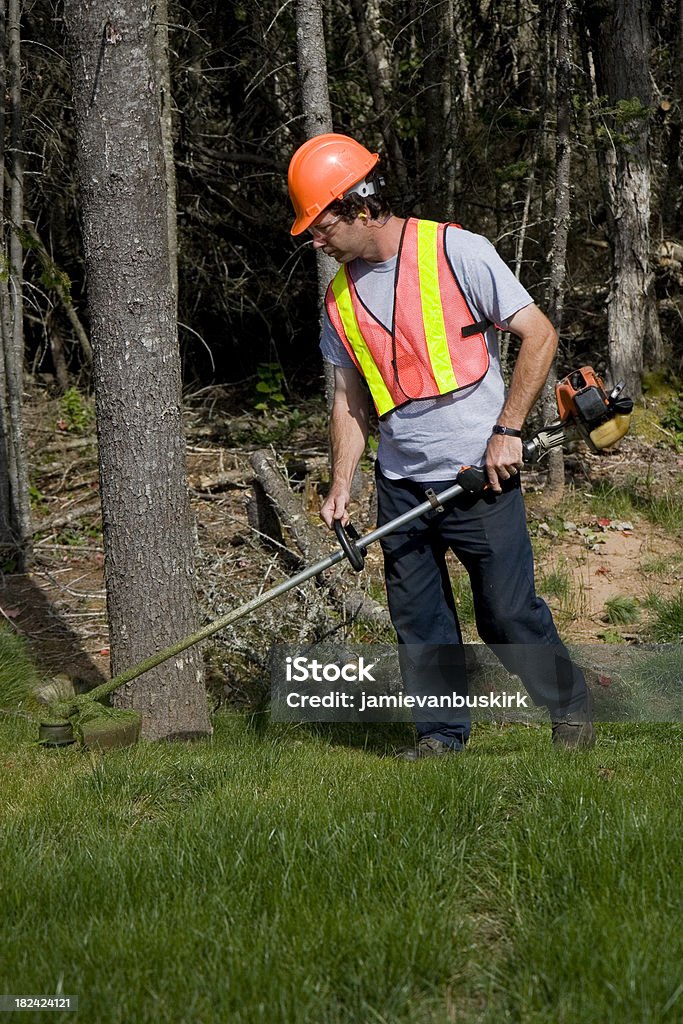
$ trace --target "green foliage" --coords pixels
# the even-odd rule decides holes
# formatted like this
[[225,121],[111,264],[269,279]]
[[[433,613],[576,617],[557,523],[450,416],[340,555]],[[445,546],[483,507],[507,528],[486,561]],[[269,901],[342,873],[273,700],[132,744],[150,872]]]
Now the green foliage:
[[501,183],[522,181],[526,179],[529,173],[531,163],[527,160],[522,160],[512,163],[503,165],[495,169],[495,175]]
[[653,639],[660,643],[666,643],[683,644],[683,588],[674,597],[667,599],[655,594],[649,595],[647,604],[653,615],[650,627]]
[[596,119],[596,134],[599,140],[612,145],[630,146],[637,141],[645,127],[645,122],[649,119],[650,109],[637,97],[619,100],[616,104],[610,105],[608,98],[604,96],[585,104],[590,116]]
[[47,261],[43,263],[40,278],[40,282],[47,290],[56,290],[66,303],[71,303],[71,289],[72,283],[67,273],[61,269],[52,261]]
[[679,489],[661,488],[658,480],[650,479],[641,482],[635,479],[624,484],[613,484],[608,481],[601,481],[596,484],[590,498],[592,511],[598,516],[613,519],[628,519],[638,514],[644,515],[649,521],[668,530],[676,531],[683,527],[683,502]]
[[47,498],[40,488],[35,485],[30,485],[29,492],[31,507],[34,511],[42,512],[47,509]]
[[631,624],[638,620],[640,613],[637,601],[630,597],[622,595],[616,595],[605,602],[605,607],[607,619],[610,623],[615,625],[624,624]]
[[22,248],[26,251],[34,251],[40,267],[40,275],[39,280],[44,289],[56,291],[67,303],[71,303],[71,291],[72,283],[68,274],[58,266],[32,231],[23,230],[19,232]]
[[65,527],[58,530],[56,537],[58,543],[67,547],[79,548],[88,546],[89,542],[93,540],[99,540],[102,536],[101,522],[96,518],[89,525],[85,520],[73,527]]
[[676,396],[669,404],[666,409],[662,418],[662,425],[673,433],[676,443],[679,447],[683,447],[683,389],[681,389]]
[[637,97],[619,100],[612,109],[613,115],[617,124],[624,125],[630,122],[649,119],[650,109]]
[[569,575],[565,570],[559,569],[555,569],[541,575],[538,582],[538,590],[545,595],[567,600],[571,589],[571,581]]
[[86,397],[75,387],[70,387],[60,399],[60,411],[64,429],[80,434],[88,431],[94,423],[94,413],[91,401]]
[[284,387],[285,383],[284,374],[280,363],[270,362],[259,365],[257,369],[257,381],[255,386],[256,396],[254,407],[258,411],[266,413],[274,409],[281,408],[285,403]]
[[598,631],[597,635],[605,644],[621,644],[625,642],[620,632],[612,628]]

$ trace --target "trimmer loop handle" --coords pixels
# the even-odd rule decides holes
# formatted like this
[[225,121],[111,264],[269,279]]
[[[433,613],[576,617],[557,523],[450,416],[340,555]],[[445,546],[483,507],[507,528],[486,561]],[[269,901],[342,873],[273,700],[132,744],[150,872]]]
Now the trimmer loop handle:
[[357,572],[361,572],[364,567],[365,553],[354,542],[361,537],[350,522],[345,529],[340,519],[333,519],[333,525],[337,538],[346,558],[348,559],[353,569]]

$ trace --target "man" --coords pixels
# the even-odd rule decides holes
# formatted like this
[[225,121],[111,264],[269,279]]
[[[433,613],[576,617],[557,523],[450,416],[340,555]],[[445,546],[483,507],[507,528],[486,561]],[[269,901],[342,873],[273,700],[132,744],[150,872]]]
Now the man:
[[[380,438],[376,464],[379,526],[450,486],[462,466],[484,466],[489,485],[484,493],[463,496],[385,537],[382,542],[389,609],[397,634],[403,683],[408,692],[452,691],[462,670],[462,640],[445,559],[450,547],[468,571],[473,591],[477,630],[506,666],[521,678],[534,701],[550,709],[553,744],[573,749],[592,746],[594,739],[587,685],[560,640],[547,605],[535,594],[532,557],[518,475],[522,462],[521,428],[545,382],[557,345],[557,333],[487,240],[458,227],[394,216],[382,196],[377,156],[346,135],[328,134],[311,139],[296,151],[289,166],[288,185],[296,215],[291,234],[312,233],[313,243],[342,264],[327,293],[321,344],[323,358],[334,365],[335,393],[331,415],[332,483],[320,513],[329,528],[336,518],[347,524],[351,481],[366,444],[368,428],[367,384],[378,413]],[[400,755],[409,760],[451,754],[463,748],[469,736],[470,720],[464,715],[458,720],[417,723],[418,745]],[[508,393],[502,380],[495,325],[518,335],[521,344]]]

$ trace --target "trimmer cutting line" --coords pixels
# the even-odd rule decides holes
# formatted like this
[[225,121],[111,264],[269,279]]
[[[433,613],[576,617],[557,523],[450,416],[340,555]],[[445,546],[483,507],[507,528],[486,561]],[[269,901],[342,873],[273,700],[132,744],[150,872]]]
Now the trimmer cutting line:
[[[477,467],[462,467],[453,484],[438,494],[427,491],[427,499],[414,508],[363,536],[359,536],[351,525],[344,528],[338,520],[333,524],[341,548],[294,576],[206,625],[196,632],[169,646],[89,692],[86,697],[97,700],[221,630],[276,598],[346,559],[357,572],[363,569],[366,549],[372,544],[404,525],[432,510],[441,510],[448,501],[460,495],[480,493],[488,487],[485,471]],[[556,394],[560,419],[546,426],[523,446],[523,462],[536,463],[553,449],[582,437],[595,452],[613,444],[627,433],[633,402],[623,394],[623,384],[617,384],[608,395],[601,380],[590,367],[583,367],[569,375],[556,385]]]

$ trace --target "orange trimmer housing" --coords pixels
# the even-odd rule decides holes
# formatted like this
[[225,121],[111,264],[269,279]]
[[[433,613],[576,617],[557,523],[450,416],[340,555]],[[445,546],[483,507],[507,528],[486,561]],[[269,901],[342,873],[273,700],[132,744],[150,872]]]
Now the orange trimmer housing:
[[604,382],[591,366],[585,366],[574,371],[558,382],[555,389],[558,408],[561,423],[575,425],[594,451],[598,451],[613,444],[628,431],[633,402],[623,394],[623,383],[616,386],[608,396],[605,390]]

